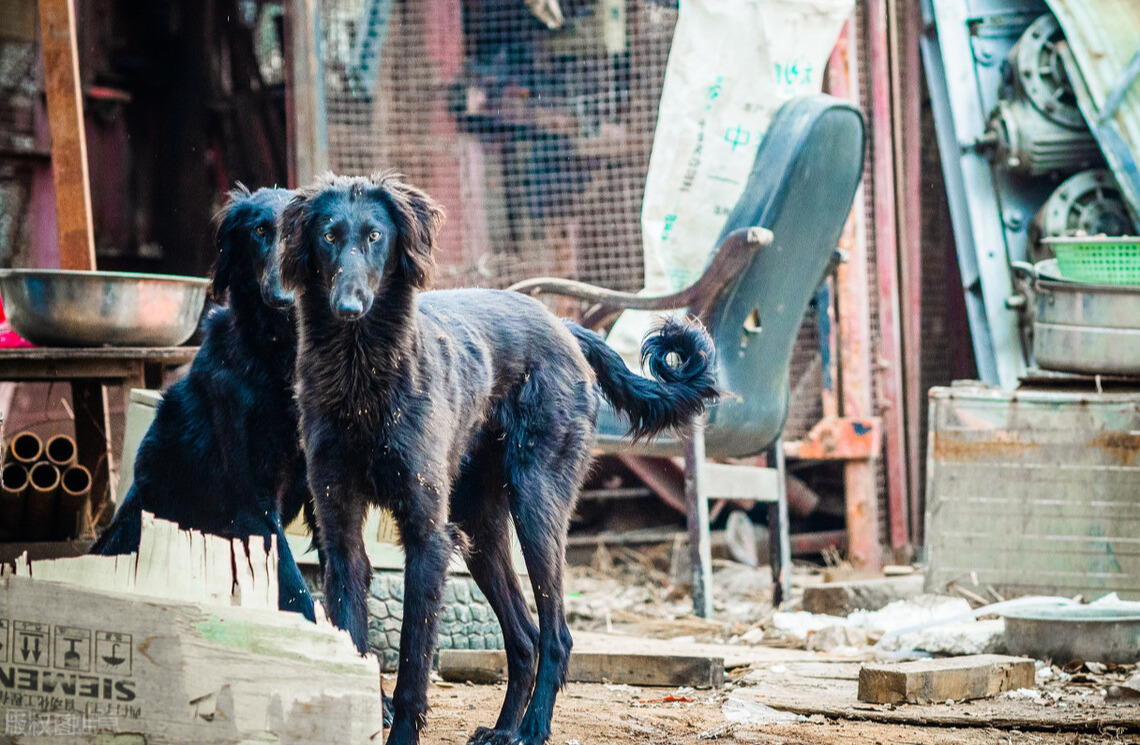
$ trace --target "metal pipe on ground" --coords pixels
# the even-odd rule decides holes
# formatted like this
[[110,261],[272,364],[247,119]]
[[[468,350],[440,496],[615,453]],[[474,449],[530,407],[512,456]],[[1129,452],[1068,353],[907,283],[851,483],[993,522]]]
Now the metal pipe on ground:
[[18,537],[24,515],[26,494],[30,482],[28,470],[22,463],[9,463],[0,472],[0,535],[10,540]]
[[75,465],[77,457],[77,446],[74,438],[65,434],[56,434],[49,438],[44,447],[44,455],[48,461],[63,471]]
[[48,540],[54,532],[61,477],[59,469],[51,463],[40,461],[33,466],[29,472],[30,482],[27,492],[22,533],[23,539],[33,542]]
[[90,515],[88,507],[92,484],[91,473],[82,465],[72,465],[63,472],[59,492],[59,503],[56,528],[57,536],[62,540],[69,540],[81,536],[90,522]]
[[29,431],[24,431],[12,438],[5,453],[5,462],[9,463],[13,461],[23,464],[29,468],[40,459],[43,453],[43,443],[39,436]]

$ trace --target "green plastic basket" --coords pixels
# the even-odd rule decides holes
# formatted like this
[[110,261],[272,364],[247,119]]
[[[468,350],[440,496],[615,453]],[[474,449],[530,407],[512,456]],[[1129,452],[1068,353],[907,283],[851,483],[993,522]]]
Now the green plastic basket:
[[1082,282],[1124,285],[1140,285],[1140,237],[1058,237],[1044,239],[1044,243],[1052,248],[1057,260],[1058,271],[1065,279]]

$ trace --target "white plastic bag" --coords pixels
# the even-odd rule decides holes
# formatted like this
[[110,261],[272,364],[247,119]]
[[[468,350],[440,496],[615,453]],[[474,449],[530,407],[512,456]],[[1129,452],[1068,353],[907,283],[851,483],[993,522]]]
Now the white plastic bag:
[[[696,280],[707,265],[714,244],[746,184],[759,145],[775,111],[790,98],[820,91],[825,67],[844,21],[851,15],[854,0],[682,0],[667,66],[644,197],[642,217],[646,294],[675,292]],[[649,328],[653,313],[630,311],[621,315],[608,341],[628,360],[636,360],[641,339]]]

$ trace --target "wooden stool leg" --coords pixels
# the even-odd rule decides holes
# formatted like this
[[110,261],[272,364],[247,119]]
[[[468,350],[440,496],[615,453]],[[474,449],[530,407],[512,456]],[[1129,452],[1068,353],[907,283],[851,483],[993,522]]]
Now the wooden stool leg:
[[775,467],[777,472],[777,501],[768,504],[770,561],[773,583],[773,606],[777,608],[787,599],[789,575],[791,564],[789,522],[786,493],[786,468],[782,440],[778,439],[767,449],[767,460],[769,467]]
[[[72,402],[74,412],[78,462],[89,470],[92,476],[90,507],[92,516],[98,516],[104,505],[109,503],[112,497],[110,487],[111,457],[110,426],[106,392],[101,380],[72,381]],[[105,522],[110,519],[110,510],[106,508],[102,517]]]
[[685,440],[685,490],[693,588],[694,615],[704,618],[712,618],[712,590],[711,545],[708,500],[703,491],[700,476],[700,467],[705,459],[704,426],[705,420],[703,416],[695,419]]

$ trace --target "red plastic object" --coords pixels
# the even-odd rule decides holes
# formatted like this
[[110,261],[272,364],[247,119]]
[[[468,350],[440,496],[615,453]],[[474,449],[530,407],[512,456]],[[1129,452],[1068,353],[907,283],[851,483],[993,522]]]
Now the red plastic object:
[[25,348],[35,346],[19,336],[11,327],[7,320],[3,308],[2,298],[0,298],[0,348]]

